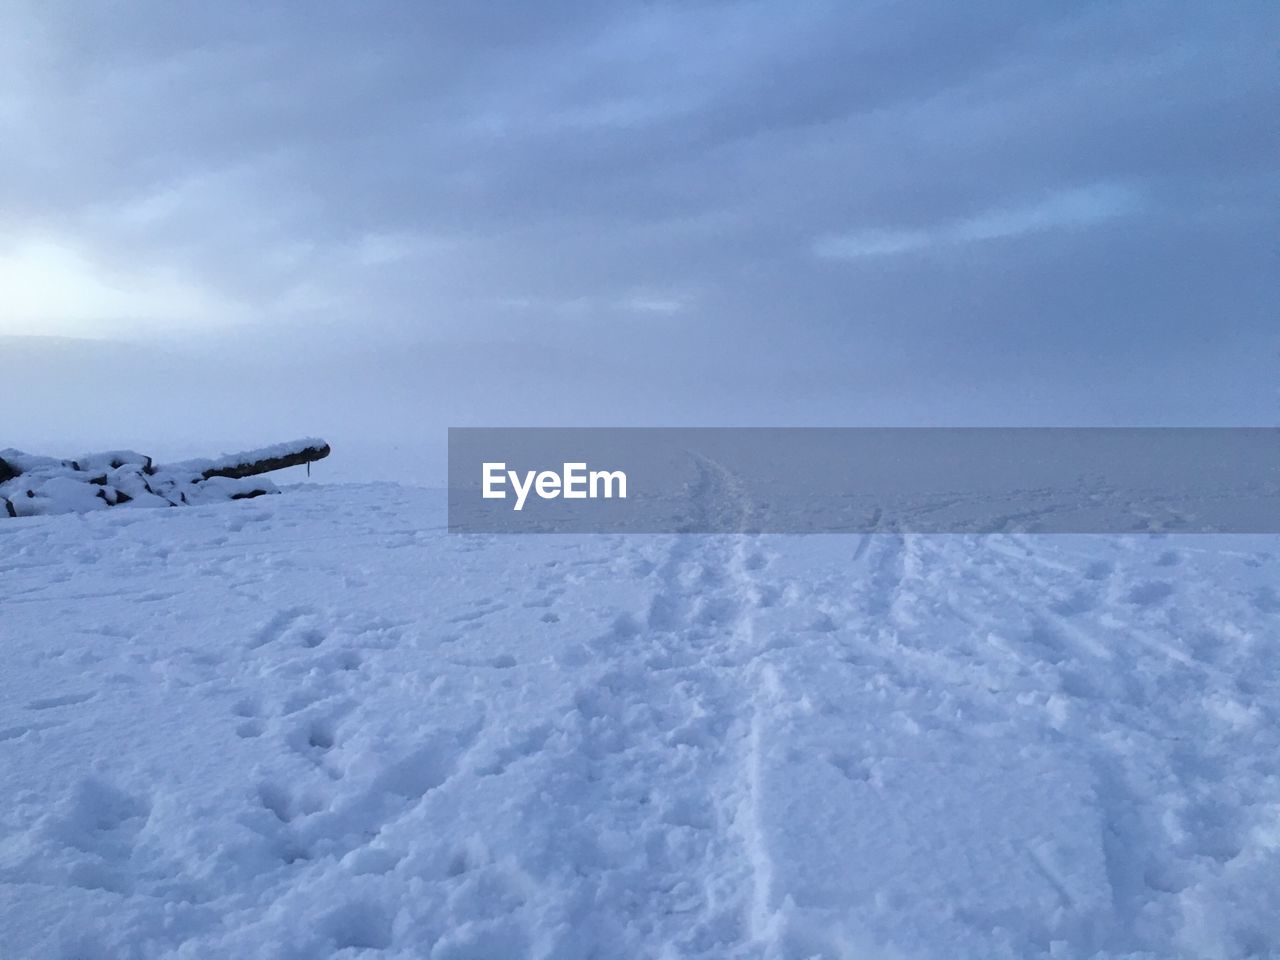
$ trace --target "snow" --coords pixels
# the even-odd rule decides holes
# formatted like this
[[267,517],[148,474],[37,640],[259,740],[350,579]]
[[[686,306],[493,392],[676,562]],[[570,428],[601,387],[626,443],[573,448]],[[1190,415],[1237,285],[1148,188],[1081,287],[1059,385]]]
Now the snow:
[[1280,603],[1276,536],[449,536],[442,493],[392,485],[300,486],[274,497],[165,511],[129,510],[0,521],[0,636],[5,654],[0,731],[0,940],[13,958],[672,958],[1246,958],[1280,951]]

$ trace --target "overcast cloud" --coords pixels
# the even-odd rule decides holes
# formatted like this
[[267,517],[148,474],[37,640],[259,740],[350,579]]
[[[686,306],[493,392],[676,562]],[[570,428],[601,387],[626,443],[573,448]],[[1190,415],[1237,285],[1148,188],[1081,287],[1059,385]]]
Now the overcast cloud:
[[[1274,3],[484,3],[410,4],[0,3],[0,390],[7,444],[69,455],[86,446],[136,445],[162,453],[323,433],[345,450],[431,465],[449,424],[1274,423],[1280,410],[1276,211],[1280,208]],[[334,464],[356,476],[355,457]]]

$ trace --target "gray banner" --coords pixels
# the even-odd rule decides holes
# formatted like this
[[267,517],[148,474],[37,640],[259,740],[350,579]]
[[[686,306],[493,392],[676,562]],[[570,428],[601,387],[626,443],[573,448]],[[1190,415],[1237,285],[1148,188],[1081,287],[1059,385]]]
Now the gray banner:
[[962,533],[1280,532],[1280,429],[1264,428],[456,428],[449,430],[449,529],[461,533],[823,533],[896,532]]

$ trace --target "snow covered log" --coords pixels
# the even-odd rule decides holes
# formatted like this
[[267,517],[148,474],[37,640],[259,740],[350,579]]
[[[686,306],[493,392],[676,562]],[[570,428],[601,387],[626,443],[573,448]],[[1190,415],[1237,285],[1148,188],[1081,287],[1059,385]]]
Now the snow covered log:
[[14,517],[90,511],[128,504],[136,506],[179,506],[249,498],[279,492],[267,479],[251,479],[272,471],[313,462],[330,454],[329,444],[313,437],[210,460],[190,461],[157,467],[149,456],[130,451],[111,451],[68,460],[35,456],[14,450],[0,450],[0,516]]
[[331,452],[328,444],[319,438],[307,438],[300,440],[236,454],[222,456],[214,460],[185,462],[173,466],[200,473],[204,479],[220,477],[240,479],[299,465],[309,464],[325,458]]

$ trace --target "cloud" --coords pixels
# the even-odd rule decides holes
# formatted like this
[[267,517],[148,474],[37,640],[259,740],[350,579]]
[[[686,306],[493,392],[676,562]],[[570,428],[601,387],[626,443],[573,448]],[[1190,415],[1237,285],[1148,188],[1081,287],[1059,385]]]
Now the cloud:
[[679,299],[639,295],[625,299],[620,304],[623,308],[642,313],[661,314],[676,314],[684,310],[686,306],[685,302]]
[[827,259],[854,259],[895,255],[978,242],[1009,239],[1056,229],[1078,229],[1093,226],[1134,213],[1140,204],[1137,191],[1106,183],[1060,191],[1045,199],[1022,204],[992,208],[974,216],[923,229],[903,230],[865,230],[820,238],[814,245],[815,255]]
[[0,288],[5,292],[0,308],[0,335],[111,337],[130,336],[145,332],[171,332],[184,327],[231,323],[241,316],[241,309],[164,265],[146,265],[133,269],[105,269],[70,247],[47,241],[32,241],[0,250]]
[[691,297],[649,292],[634,292],[616,298],[604,299],[585,295],[568,299],[557,300],[531,297],[502,297],[492,302],[506,310],[526,312],[562,319],[595,320],[614,315],[648,315],[657,317],[678,315],[690,309]]
[[[1274,415],[1274,388],[1252,381],[1253,407],[1227,359],[1274,343],[1273,217],[1280,193],[1274,162],[1273,3],[1187,5],[1158,18],[1140,1],[1095,4],[766,2],[522,2],[239,7],[141,2],[126,7],[3,0],[7,30],[0,30],[0,278],[14,296],[0,307],[0,329],[116,337],[183,336],[193,348],[272,369],[260,382],[295,387],[302,343],[314,369],[328,356],[345,371],[328,389],[374,423],[391,407],[466,414],[458,383],[499,398],[511,391],[509,370],[485,365],[494,343],[538,361],[544,384],[526,380],[529,416],[570,416],[561,381],[596,368],[639,419],[774,416],[790,421],[1043,410],[1186,410],[1174,384],[1200,383],[1204,410],[1232,396],[1219,417]],[[1155,385],[1081,379],[1103,367],[1186,370]],[[450,357],[458,377],[382,377],[388,363],[423,370],[440,355]]]

